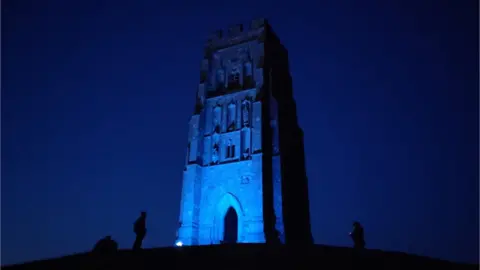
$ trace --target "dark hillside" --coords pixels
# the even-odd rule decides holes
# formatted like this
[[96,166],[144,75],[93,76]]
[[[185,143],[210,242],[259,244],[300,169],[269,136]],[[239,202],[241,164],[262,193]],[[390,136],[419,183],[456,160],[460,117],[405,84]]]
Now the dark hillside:
[[274,246],[247,244],[240,245],[204,246],[173,248],[164,248],[148,249],[135,253],[129,250],[121,250],[114,254],[106,256],[98,256],[88,253],[73,255],[59,258],[16,265],[1,267],[6,270],[35,269],[133,269],[213,269],[240,269],[244,270],[261,269],[361,269],[439,269],[478,269],[478,265],[460,264],[402,253],[390,252],[385,252],[377,250],[365,250],[361,253],[349,248],[333,247],[317,245],[307,248],[294,248],[283,246]]

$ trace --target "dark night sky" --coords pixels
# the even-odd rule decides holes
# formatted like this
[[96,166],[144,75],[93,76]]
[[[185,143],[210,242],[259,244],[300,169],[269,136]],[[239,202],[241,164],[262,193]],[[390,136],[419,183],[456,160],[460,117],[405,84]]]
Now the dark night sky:
[[365,225],[367,247],[408,252],[458,261],[477,262],[479,233],[478,178],[478,0],[373,1],[295,1],[272,5],[255,1],[219,2],[197,1],[168,1],[73,1],[3,0],[2,5],[2,149],[1,232],[2,264],[57,256],[89,250],[99,238],[111,233],[123,249],[131,247],[134,237],[131,227],[140,210],[148,211],[146,247],[173,245],[178,220],[182,174],[187,136],[187,122],[193,110],[204,41],[213,30],[261,16],[267,17],[288,50],[300,125],[304,129],[313,232],[316,243],[345,246],[352,244],[348,234],[353,220],[358,219]]

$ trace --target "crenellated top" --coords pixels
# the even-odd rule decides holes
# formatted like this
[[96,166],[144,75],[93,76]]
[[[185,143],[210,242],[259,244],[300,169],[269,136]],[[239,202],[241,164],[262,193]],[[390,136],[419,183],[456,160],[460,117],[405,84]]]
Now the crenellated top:
[[206,54],[202,60],[200,70],[200,77],[194,114],[199,114],[204,107],[207,99],[228,95],[248,90],[253,90],[257,98],[262,88],[263,82],[264,50],[264,45],[263,40],[265,29],[268,25],[266,19],[257,19],[250,22],[249,30],[245,31],[242,24],[232,25],[225,34],[220,30],[216,32],[210,38],[206,46]]
[[232,26],[228,28],[228,31],[220,30],[215,31],[208,39],[205,45],[206,52],[231,46],[244,42],[262,37],[264,30],[264,28],[267,24],[267,20],[262,18],[252,20],[249,25],[248,30],[244,30],[244,24],[237,24]]

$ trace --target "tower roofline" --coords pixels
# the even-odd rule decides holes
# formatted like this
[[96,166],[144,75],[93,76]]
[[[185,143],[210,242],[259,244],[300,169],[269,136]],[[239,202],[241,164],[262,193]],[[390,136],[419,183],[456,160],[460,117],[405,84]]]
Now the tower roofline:
[[252,19],[248,24],[236,24],[232,25],[227,29],[220,29],[212,33],[208,38],[205,44],[205,50],[215,50],[220,49],[238,44],[252,40],[257,39],[261,37],[268,24],[267,19],[263,18]]

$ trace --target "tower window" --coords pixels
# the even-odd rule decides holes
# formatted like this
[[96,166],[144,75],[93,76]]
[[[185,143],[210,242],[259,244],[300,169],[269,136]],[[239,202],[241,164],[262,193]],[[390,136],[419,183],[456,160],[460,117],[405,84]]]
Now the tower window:
[[241,132],[241,158],[244,159],[248,159],[250,156],[250,146],[251,142],[250,129],[246,128],[244,128]]
[[216,142],[213,146],[212,157],[212,164],[218,164],[219,158],[219,147],[217,143]]
[[214,132],[219,133],[220,133],[221,115],[221,110],[220,106],[216,106],[213,111],[213,126]]
[[244,65],[244,70],[245,76],[252,76],[252,66],[251,62],[246,62]]
[[252,64],[251,62],[246,62],[244,65],[244,77],[243,84],[245,89],[252,88],[254,87],[253,81]]
[[200,83],[204,83],[207,79],[208,74],[207,73],[206,71],[202,70],[200,74]]
[[235,113],[236,109],[236,105],[233,102],[228,105],[228,123],[227,121],[228,127],[228,131],[236,130],[235,129],[235,118],[236,114]]
[[259,68],[263,68],[264,64],[264,57],[263,55],[259,57],[258,62],[256,66]]
[[233,144],[231,139],[229,139],[227,146],[226,156],[227,160],[229,158],[234,158],[235,156],[235,145]]
[[240,80],[239,79],[240,76],[238,72],[233,72],[235,73],[230,74],[229,83],[232,84],[239,84]]
[[232,90],[240,89],[241,88],[240,81],[240,69],[239,71],[238,67],[233,67],[228,77],[228,88]]
[[221,90],[224,89],[225,83],[225,74],[224,70],[220,68],[220,69],[217,70],[216,77],[216,88],[217,90]]
[[250,123],[250,102],[248,101],[244,101],[242,104],[242,125],[245,127],[249,127]]

